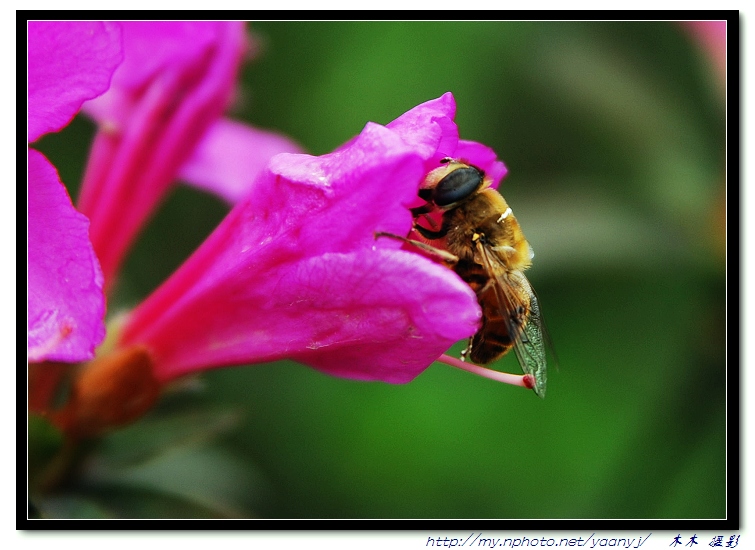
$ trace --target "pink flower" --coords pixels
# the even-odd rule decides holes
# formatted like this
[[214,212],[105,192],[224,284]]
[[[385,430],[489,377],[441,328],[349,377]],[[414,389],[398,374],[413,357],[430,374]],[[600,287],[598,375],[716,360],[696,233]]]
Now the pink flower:
[[[131,240],[178,175],[232,200],[240,197],[272,155],[282,151],[300,151],[299,147],[286,138],[219,118],[232,93],[237,68],[247,45],[243,23],[34,23],[29,23],[29,143],[46,132],[61,130],[82,107],[101,124],[87,169],[81,207],[86,215],[76,211],[52,164],[40,153],[29,148],[29,283],[28,316],[29,401],[31,410],[46,413],[57,384],[68,370],[65,364],[93,359],[95,347],[105,338],[103,281],[113,278]],[[114,422],[125,422],[146,410],[159,393],[151,373],[150,359],[141,348],[98,353],[101,357],[83,367],[75,380],[68,407],[55,412],[58,425],[77,435],[92,434]]]
[[[29,361],[52,360],[74,362],[92,358],[96,347],[105,336],[104,320],[105,304],[102,290],[103,280],[102,273],[88,237],[88,220],[73,208],[70,198],[53,165],[40,152],[28,148],[28,299],[27,352]],[[116,24],[89,22],[30,22],[28,29],[28,142],[33,143],[46,133],[58,131],[67,125],[86,100],[96,97],[107,89],[113,72],[122,59],[120,30]]]
[[237,71],[244,49],[244,23],[168,22],[123,22],[124,61],[115,74],[109,91],[85,106],[85,111],[98,122],[99,127],[91,152],[78,204],[80,211],[89,217],[91,224],[90,234],[107,282],[111,281],[126,251],[144,222],[170,187],[179,169],[207,129],[220,115],[230,100]]
[[123,22],[124,62],[114,74],[112,85],[106,93],[85,105],[84,109],[99,125],[83,183],[79,208],[91,221],[90,235],[107,283],[111,283],[128,249],[141,227],[173,185],[179,174],[232,200],[237,199],[273,154],[283,151],[299,152],[300,148],[287,139],[219,118],[232,98],[239,65],[249,46],[243,22]]
[[105,333],[104,319],[103,273],[111,280],[136,233],[181,171],[183,179],[236,201],[274,153],[301,149],[286,138],[219,118],[231,95],[237,68],[247,44],[242,22],[213,23],[94,23],[30,22],[29,27],[29,143],[48,132],[61,130],[82,107],[99,121],[100,127],[88,165],[79,213],[74,208],[52,165],[38,151],[29,150],[29,277],[28,358],[34,362],[49,360],[75,362],[92,358]]
[[374,239],[375,231],[407,234],[413,225],[409,208],[416,204],[418,187],[425,176],[444,156],[463,158],[487,171],[497,184],[507,170],[490,149],[474,142],[460,141],[453,117],[456,108],[452,94],[419,105],[386,126],[368,123],[359,135],[333,153],[317,157],[300,154],[281,154],[273,158],[251,189],[202,246],[156,291],[130,314],[121,334],[120,347],[144,346],[152,358],[156,377],[162,381],[212,367],[293,359],[337,376],[400,383],[411,381],[454,343],[475,333],[481,313],[474,292],[453,271],[412,251],[400,250],[401,243],[388,239]]

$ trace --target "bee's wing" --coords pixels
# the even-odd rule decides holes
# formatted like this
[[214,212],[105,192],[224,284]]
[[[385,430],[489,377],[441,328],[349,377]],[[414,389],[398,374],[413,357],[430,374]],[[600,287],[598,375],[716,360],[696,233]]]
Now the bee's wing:
[[517,273],[521,278],[522,287],[529,293],[530,302],[529,315],[522,334],[515,341],[514,349],[520,364],[524,372],[532,375],[535,380],[534,392],[543,399],[545,395],[547,377],[546,364],[546,349],[541,315],[537,298],[529,282],[523,274]]
[[[519,363],[524,373],[532,375],[535,381],[534,391],[540,397],[544,399],[547,379],[545,343],[539,305],[533,289],[523,273],[517,271],[504,275],[506,270],[497,253],[478,241],[477,246],[483,267],[494,282],[498,302],[502,310],[501,315],[507,321],[509,334],[514,336],[514,349]],[[525,319],[515,313],[521,305],[525,306],[529,316]],[[529,303],[523,305],[521,295],[528,297]]]

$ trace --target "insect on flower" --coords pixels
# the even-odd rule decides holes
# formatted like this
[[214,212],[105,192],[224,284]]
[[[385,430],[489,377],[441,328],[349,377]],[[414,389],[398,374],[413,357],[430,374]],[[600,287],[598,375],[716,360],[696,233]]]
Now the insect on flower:
[[[375,234],[407,242],[441,259],[450,267],[476,292],[482,312],[481,328],[470,338],[467,348],[462,352],[462,360],[468,356],[473,362],[485,365],[498,360],[513,348],[523,371],[534,378],[534,392],[544,398],[546,386],[546,359],[545,344],[547,340],[536,295],[523,272],[530,267],[533,253],[511,209],[500,193],[490,187],[491,179],[480,169],[456,159],[443,158],[440,166],[427,174],[418,194],[427,203],[411,210],[415,218],[414,229],[429,242],[445,239],[445,248],[441,249],[427,243],[386,233]],[[435,212],[443,213],[438,229],[430,215]],[[420,218],[425,218],[432,229],[419,224]]]

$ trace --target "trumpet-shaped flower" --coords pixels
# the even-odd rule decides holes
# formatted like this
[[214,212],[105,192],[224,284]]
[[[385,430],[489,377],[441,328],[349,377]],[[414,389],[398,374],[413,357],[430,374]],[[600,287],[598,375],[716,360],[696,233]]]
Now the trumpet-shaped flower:
[[138,230],[179,175],[181,179],[212,191],[231,201],[238,200],[271,156],[282,151],[298,152],[301,148],[286,138],[219,117],[231,97],[238,64],[249,45],[242,22],[148,22],[102,23],[33,22],[29,24],[29,108],[28,137],[30,144],[45,133],[60,130],[83,107],[100,125],[89,159],[77,213],[51,164],[38,151],[29,151],[29,300],[28,355],[31,362],[50,360],[73,362],[93,358],[94,348],[104,338],[103,270],[105,281],[112,280],[128,247]]
[[240,62],[247,46],[243,22],[123,22],[124,61],[115,73],[111,87],[106,93],[85,105],[85,111],[97,121],[98,129],[92,148],[78,203],[80,211],[91,220],[90,235],[107,283],[112,280],[127,250],[141,227],[174,182],[181,165],[187,160],[208,129],[219,117],[230,101]]
[[414,252],[400,249],[401,244],[391,239],[375,239],[375,232],[407,234],[413,225],[409,208],[416,203],[418,188],[428,171],[446,156],[463,158],[487,171],[498,184],[506,169],[489,148],[473,142],[459,141],[453,97],[450,93],[413,109],[386,126],[368,123],[360,134],[334,152],[318,157],[300,154],[277,154],[249,191],[199,249],[164,284],[130,314],[121,334],[120,347],[144,346],[152,358],[156,377],[163,381],[210,367],[293,359],[337,376],[400,383],[413,379],[457,340],[470,336],[478,327],[480,311],[474,292],[453,271]]
[[233,97],[238,69],[245,53],[251,49],[252,40],[246,33],[243,22],[123,22],[124,62],[115,73],[111,87],[106,93],[84,105],[84,111],[94,118],[98,127],[84,179],[78,206],[91,220],[90,235],[107,283],[112,281],[125,254],[143,224],[179,177],[199,187],[215,192],[230,201],[238,200],[271,156],[279,152],[299,152],[301,148],[286,138],[220,117]]
[[[93,359],[96,346],[105,338],[105,282],[113,278],[131,240],[173,182],[179,178],[210,190],[232,201],[239,198],[274,153],[301,149],[287,138],[219,118],[233,91],[237,67],[249,45],[242,22],[110,23],[33,22],[29,24],[29,84],[28,143],[32,143],[45,133],[62,129],[82,107],[100,124],[89,160],[78,212],[74,207],[52,164],[40,153],[30,148],[28,156],[29,191],[28,198],[29,234],[28,359],[33,365],[30,369],[30,408],[44,412],[68,364]],[[145,393],[134,382],[145,370],[132,367],[150,364],[143,353],[130,350],[87,367],[72,391],[71,403],[60,424],[96,425],[103,412],[117,400],[142,403],[141,408],[125,408],[110,418],[125,418],[143,410],[156,395],[154,385],[148,382]],[[223,159],[220,151],[238,154]],[[150,397],[135,402],[133,395]],[[108,377],[109,385],[99,383]]]

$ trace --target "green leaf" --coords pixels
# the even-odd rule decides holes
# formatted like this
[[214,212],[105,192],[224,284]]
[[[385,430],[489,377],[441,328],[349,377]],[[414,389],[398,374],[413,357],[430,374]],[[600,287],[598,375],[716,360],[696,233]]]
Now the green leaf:
[[63,445],[63,435],[48,420],[37,415],[29,414],[28,419],[28,441],[29,463],[29,475],[30,485],[34,486],[37,478],[45,468],[54,458],[61,449]]

